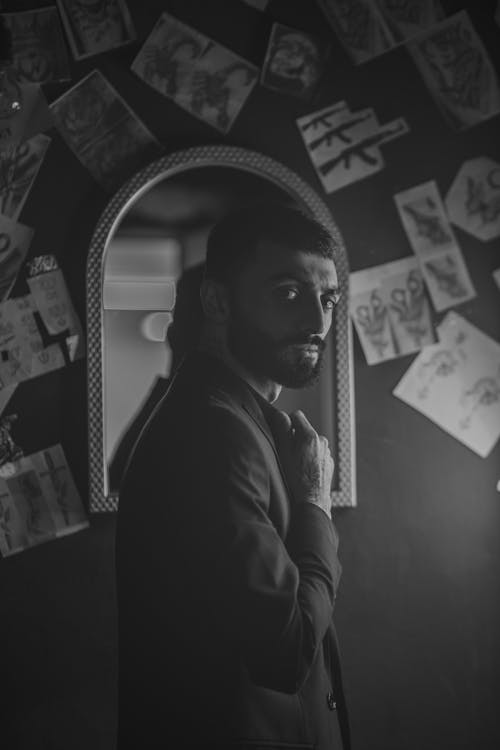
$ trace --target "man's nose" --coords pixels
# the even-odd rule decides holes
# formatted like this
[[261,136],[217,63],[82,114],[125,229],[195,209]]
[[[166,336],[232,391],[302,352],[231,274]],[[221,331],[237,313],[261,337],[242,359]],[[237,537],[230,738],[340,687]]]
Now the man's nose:
[[328,319],[328,313],[324,308],[321,299],[317,298],[311,298],[305,306],[301,329],[305,333],[309,335],[317,335],[324,337],[328,331],[329,324]]

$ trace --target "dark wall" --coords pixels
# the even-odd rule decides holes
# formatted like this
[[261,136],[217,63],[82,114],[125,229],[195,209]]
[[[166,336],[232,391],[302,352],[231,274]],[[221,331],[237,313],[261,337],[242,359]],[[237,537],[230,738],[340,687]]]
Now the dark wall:
[[[500,445],[483,460],[390,394],[412,361],[411,356],[368,367],[355,336],[355,365],[358,508],[336,511],[344,571],[337,611],[356,750],[492,750],[500,747],[500,503],[496,485],[500,475]],[[400,190],[434,178],[444,194],[465,158],[484,155],[500,160],[499,116],[461,133],[452,131],[439,113],[404,47],[356,68],[332,36],[333,52],[316,108],[345,98],[352,109],[374,106],[381,123],[404,115],[412,133],[383,147],[387,167],[377,175],[324,196],[299,138],[294,118],[313,110],[307,103],[257,87],[226,138],[150,90],[130,72],[130,64],[162,10],[166,10],[260,65],[272,19],[324,34],[329,32],[314,0],[272,0],[265,16],[234,0],[128,0],[139,38],[133,45],[72,64],[73,84],[95,67],[100,68],[169,152],[190,145],[223,142],[258,150],[288,165],[322,194],[345,238],[352,271],[411,254],[391,196]],[[116,653],[113,566],[114,515],[92,515],[90,529],[0,560],[1,740],[5,747],[27,750],[111,750],[114,746]],[[109,197],[93,180],[53,130],[53,142],[19,220],[36,229],[30,255],[53,251],[58,257],[80,317],[85,320],[85,256],[97,220]],[[85,361],[67,368],[20,385],[6,411],[19,413],[15,436],[27,453],[61,442],[84,500],[88,495]],[[478,296],[457,310],[493,337],[500,339],[500,296],[490,274],[500,264],[499,241],[484,243],[456,230]],[[449,12],[466,6],[496,65],[500,69],[500,29],[492,22],[494,2],[443,3]],[[45,87],[49,102],[64,92],[65,85]],[[3,7],[17,10],[46,4],[17,2]]]

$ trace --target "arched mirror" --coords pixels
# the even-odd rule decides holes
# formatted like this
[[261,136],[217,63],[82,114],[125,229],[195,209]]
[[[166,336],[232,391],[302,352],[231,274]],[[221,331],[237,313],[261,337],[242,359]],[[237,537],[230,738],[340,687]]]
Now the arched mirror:
[[267,198],[298,205],[312,214],[329,229],[338,242],[337,269],[342,297],[336,308],[320,380],[312,387],[302,390],[283,390],[275,405],[287,411],[301,408],[319,432],[328,436],[336,465],[332,497],[334,506],[355,506],[353,379],[351,331],[348,315],[348,263],[342,239],[329,211],[315,191],[287,167],[262,154],[232,146],[195,147],[167,155],[138,172],[114,195],[100,218],[91,243],[87,271],[88,375],[89,416],[90,507],[93,512],[116,510],[119,500],[118,487],[128,454],[140,429],[140,423],[165,391],[179,352],[167,332],[174,315],[177,342],[184,326],[187,341],[201,316],[197,289],[204,260],[206,240],[211,227],[226,211],[246,201]]

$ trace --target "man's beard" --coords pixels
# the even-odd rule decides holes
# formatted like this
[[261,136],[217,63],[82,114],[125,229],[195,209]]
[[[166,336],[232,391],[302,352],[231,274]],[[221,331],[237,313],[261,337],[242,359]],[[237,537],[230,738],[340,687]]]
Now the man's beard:
[[[239,312],[235,312],[233,307],[232,317],[228,329],[227,345],[232,355],[252,373],[258,376],[267,378],[287,388],[297,389],[314,385],[319,378],[323,362],[323,355],[326,344],[319,336],[310,336],[297,334],[289,339],[277,341],[245,320]],[[296,345],[308,345],[317,347],[317,357],[313,358]]]

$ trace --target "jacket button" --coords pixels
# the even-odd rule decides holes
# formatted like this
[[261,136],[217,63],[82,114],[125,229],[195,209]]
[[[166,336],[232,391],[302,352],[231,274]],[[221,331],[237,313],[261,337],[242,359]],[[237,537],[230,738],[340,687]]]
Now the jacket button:
[[336,709],[336,703],[334,698],[334,694],[332,692],[328,692],[326,697],[328,708],[332,711]]

